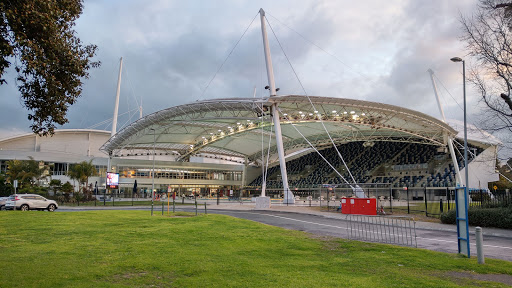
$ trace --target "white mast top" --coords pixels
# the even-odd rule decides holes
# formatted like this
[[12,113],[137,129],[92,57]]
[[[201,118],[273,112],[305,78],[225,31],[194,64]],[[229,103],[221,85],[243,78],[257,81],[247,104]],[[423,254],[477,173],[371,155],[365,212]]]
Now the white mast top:
[[264,10],[260,7],[259,14],[260,12],[261,26],[263,38],[264,51],[267,71],[268,81],[269,83],[270,97],[275,96],[276,96],[276,90],[274,76],[272,61],[270,51],[266,29],[265,20],[265,14]]
[[446,119],[445,116],[444,111],[440,102],[440,99],[437,90],[437,86],[435,82],[433,77],[434,73],[432,69],[428,69],[428,71],[430,75],[436,98],[438,106],[438,108],[440,112],[442,117],[442,121],[446,123]]
[[113,119],[112,124],[111,137],[116,134],[117,126],[118,111],[119,105],[120,88],[121,84],[122,65],[123,61],[122,63],[123,58],[121,56],[120,61],[120,65],[118,79],[117,89],[115,103]]

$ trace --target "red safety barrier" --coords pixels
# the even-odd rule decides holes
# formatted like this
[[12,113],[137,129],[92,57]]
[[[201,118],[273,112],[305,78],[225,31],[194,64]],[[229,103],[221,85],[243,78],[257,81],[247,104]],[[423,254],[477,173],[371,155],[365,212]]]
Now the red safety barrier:
[[377,215],[377,203],[375,198],[342,198],[341,200],[342,214],[350,214],[371,215]]

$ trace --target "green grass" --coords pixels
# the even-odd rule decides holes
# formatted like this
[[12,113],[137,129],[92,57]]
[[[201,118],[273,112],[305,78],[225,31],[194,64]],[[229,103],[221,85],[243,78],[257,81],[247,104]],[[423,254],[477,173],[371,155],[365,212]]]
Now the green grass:
[[487,259],[485,265],[478,265],[475,258],[467,259],[457,255],[381,244],[373,244],[330,238],[319,238],[300,231],[293,231],[220,215],[203,215],[189,218],[186,212],[179,217],[155,216],[151,217],[147,211],[113,211],[61,212],[54,213],[33,211],[27,212],[0,211],[0,287],[356,287],[462,287],[507,287],[503,284],[470,280],[453,280],[445,274],[454,271],[486,273],[512,274],[512,262]]
[[[143,201],[107,201],[103,201],[97,200],[99,201],[94,201],[78,202],[80,203],[75,202],[71,202],[59,203],[60,206],[70,206],[72,207],[83,206],[133,206],[147,206],[151,206],[151,200]],[[162,207],[161,206],[163,202],[166,208],[167,206],[167,201],[154,201],[154,206]],[[195,205],[192,203],[184,203],[183,205],[181,199],[178,203],[178,201],[174,202],[176,206],[189,205]],[[170,207],[172,207],[173,203],[171,200],[169,203]]]

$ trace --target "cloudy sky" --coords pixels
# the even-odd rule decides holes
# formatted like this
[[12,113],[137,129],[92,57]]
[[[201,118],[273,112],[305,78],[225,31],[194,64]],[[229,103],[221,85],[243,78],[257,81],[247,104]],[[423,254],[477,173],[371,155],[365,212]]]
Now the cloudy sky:
[[[448,61],[453,56],[464,57],[467,53],[459,39],[461,33],[459,14],[470,15],[477,5],[476,0],[443,1],[389,0],[342,1],[338,0],[312,1],[301,0],[271,1],[199,1],[85,0],[84,11],[76,26],[76,31],[83,42],[96,44],[99,48],[96,59],[102,62],[101,67],[90,71],[91,77],[85,81],[82,98],[68,112],[70,123],[59,128],[82,128],[109,129],[113,111],[120,57],[124,57],[120,106],[118,130],[138,117],[138,112],[127,113],[142,103],[144,115],[169,107],[203,99],[237,97],[252,97],[255,86],[257,97],[267,96],[268,91],[262,88],[267,85],[259,18],[254,19],[260,7],[265,9],[272,30],[268,29],[277,86],[282,94],[304,94],[301,83],[309,95],[358,99],[398,105],[440,118],[428,71],[431,67],[439,80],[438,85],[447,118],[463,120],[463,113],[457,102],[462,106],[462,65]],[[12,70],[5,77],[9,84],[0,86],[0,138],[30,132],[27,111],[23,108],[14,80],[15,75]],[[479,119],[478,94],[468,88],[469,121],[478,124]],[[273,29],[300,80],[294,74],[274,36]],[[227,57],[247,27],[247,32],[231,55]],[[207,89],[208,84],[226,58],[225,63]]]

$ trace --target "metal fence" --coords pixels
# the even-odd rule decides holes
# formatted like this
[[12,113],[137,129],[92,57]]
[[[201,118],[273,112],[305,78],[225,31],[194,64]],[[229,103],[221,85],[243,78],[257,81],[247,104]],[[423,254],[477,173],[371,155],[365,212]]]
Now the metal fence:
[[385,243],[399,245],[414,247],[417,247],[415,223],[411,218],[405,217],[375,216],[355,215],[347,215],[349,235],[349,239],[371,242]]
[[507,207],[512,207],[512,196],[509,192],[503,191],[496,191],[492,193],[486,190],[472,190],[469,195],[470,197],[470,207],[488,208]]

